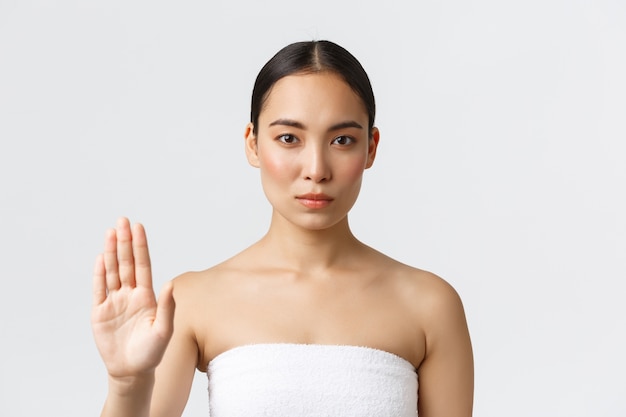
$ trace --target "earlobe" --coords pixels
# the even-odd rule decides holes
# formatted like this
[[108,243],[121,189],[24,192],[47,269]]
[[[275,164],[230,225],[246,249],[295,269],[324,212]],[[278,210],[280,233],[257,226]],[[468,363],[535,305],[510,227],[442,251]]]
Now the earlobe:
[[254,126],[252,123],[248,123],[246,127],[244,135],[245,143],[245,148],[246,156],[250,165],[257,168],[259,167],[258,153],[256,133],[255,135],[254,130]]
[[380,137],[380,133],[378,128],[374,127],[372,130],[371,138],[369,139],[368,156],[366,165],[366,169],[370,168],[373,164],[375,159],[377,149]]

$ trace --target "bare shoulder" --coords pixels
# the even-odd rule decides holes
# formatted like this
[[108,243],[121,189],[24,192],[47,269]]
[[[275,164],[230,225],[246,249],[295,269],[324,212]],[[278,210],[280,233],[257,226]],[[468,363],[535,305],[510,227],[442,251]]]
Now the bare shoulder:
[[452,285],[444,278],[430,271],[408,265],[381,254],[382,263],[380,261],[384,275],[390,278],[392,283],[397,286],[399,290],[411,300],[411,304],[417,305],[429,310],[433,308],[456,308],[461,303],[461,299],[458,293]]
[[223,291],[227,289],[232,280],[230,278],[237,274],[236,268],[233,263],[227,261],[207,269],[199,271],[188,271],[178,276],[173,279],[174,292],[174,296],[178,308],[181,303],[190,307],[195,310],[210,301],[217,299],[223,295]]
[[[471,416],[473,397],[473,352],[463,304],[460,296],[453,286],[443,278],[431,272],[403,265],[398,267],[396,279],[405,296],[406,305],[410,306],[417,326],[422,330],[424,346],[423,359],[417,368],[420,380],[419,399],[419,416],[446,415]],[[455,397],[455,401],[448,400]]]
[[198,352],[198,369],[206,372],[206,363],[218,353],[225,350],[231,336],[232,319],[241,305],[241,295],[244,282],[241,278],[245,273],[239,261],[235,262],[229,260],[204,270],[186,272],[174,278],[174,297],[176,305],[175,320],[175,329],[183,330],[196,344]]
[[422,307],[429,311],[440,313],[444,310],[456,310],[463,305],[461,299],[455,288],[446,280],[440,276],[432,272],[411,267],[407,267],[406,275],[404,283],[408,292],[413,292],[413,295]]
[[405,306],[411,310],[412,316],[417,319],[426,336],[431,333],[445,329],[463,327],[466,319],[462,300],[458,292],[447,280],[433,272],[407,265],[385,256],[384,268],[388,271],[391,284],[395,287]]
[[202,326],[202,317],[207,317],[209,312],[209,308],[212,304],[212,298],[215,298],[216,289],[220,275],[216,266],[202,271],[189,271],[181,274],[172,280],[173,286],[173,294],[175,302],[175,327],[179,331],[184,331],[193,337],[197,343],[198,335],[196,329]]

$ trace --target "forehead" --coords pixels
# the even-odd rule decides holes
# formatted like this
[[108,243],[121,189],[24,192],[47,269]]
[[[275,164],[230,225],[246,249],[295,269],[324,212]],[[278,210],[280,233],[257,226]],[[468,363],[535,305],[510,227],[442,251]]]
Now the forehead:
[[331,119],[355,119],[364,120],[366,126],[368,117],[364,103],[358,94],[345,82],[341,76],[331,72],[297,74],[284,77],[277,81],[271,89],[265,101],[259,117],[260,124],[279,117],[287,117],[298,120],[304,120],[319,121]]

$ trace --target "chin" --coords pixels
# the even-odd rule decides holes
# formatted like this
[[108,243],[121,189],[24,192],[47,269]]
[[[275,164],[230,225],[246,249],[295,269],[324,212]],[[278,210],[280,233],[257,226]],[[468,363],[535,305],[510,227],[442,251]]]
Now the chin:
[[345,204],[320,210],[304,211],[299,205],[295,211],[293,206],[287,205],[283,206],[279,205],[274,205],[274,214],[281,222],[285,222],[304,230],[319,231],[331,229],[347,221],[348,212],[350,207]]
[[318,218],[299,219],[292,221],[292,223],[304,229],[314,231],[319,231],[331,229],[341,223],[347,217],[345,216],[338,218],[329,218],[325,216],[314,216]]

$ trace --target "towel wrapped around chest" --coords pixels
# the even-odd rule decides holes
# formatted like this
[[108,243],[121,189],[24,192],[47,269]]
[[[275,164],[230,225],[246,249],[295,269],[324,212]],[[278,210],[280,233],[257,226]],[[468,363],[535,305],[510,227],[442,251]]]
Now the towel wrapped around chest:
[[208,368],[210,417],[257,417],[266,416],[277,417],[340,416],[363,417],[417,417],[417,398],[418,380],[415,368],[407,360],[388,352],[372,348],[355,346],[275,343],[245,345],[231,349],[215,357],[209,364]]

